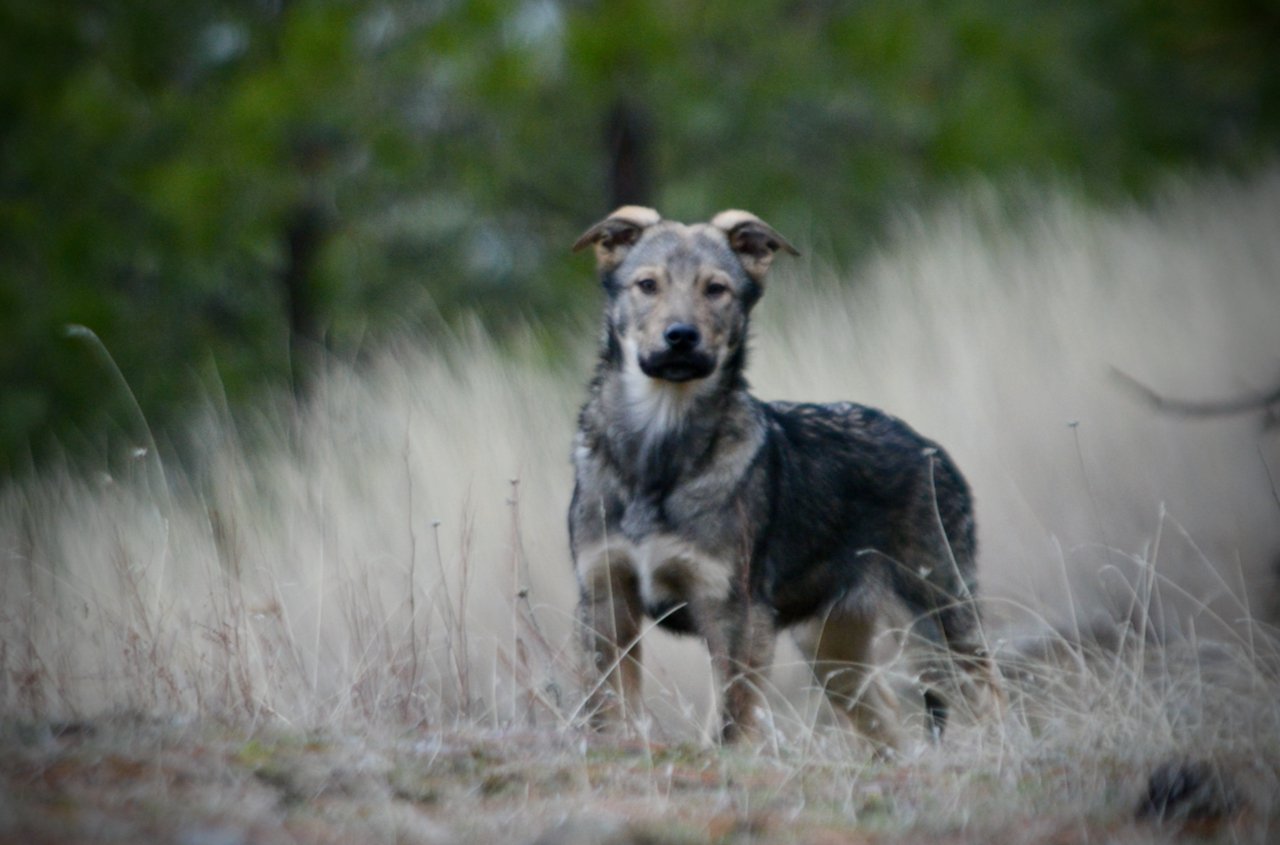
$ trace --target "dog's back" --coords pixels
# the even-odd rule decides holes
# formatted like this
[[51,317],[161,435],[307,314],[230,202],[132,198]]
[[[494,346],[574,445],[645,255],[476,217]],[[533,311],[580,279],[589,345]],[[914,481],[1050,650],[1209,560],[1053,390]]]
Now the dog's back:
[[[831,605],[877,579],[918,613],[935,612],[973,588],[975,537],[969,488],[947,453],[897,418],[854,403],[810,404],[774,402],[765,405],[769,428],[767,445],[774,511],[768,521],[767,540],[758,576],[761,590],[784,626],[826,613]],[[945,627],[962,634],[960,622]]]

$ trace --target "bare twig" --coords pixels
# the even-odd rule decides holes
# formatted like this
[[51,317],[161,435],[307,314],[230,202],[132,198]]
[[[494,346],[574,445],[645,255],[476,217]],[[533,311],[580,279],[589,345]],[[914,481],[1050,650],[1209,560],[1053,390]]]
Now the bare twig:
[[1257,447],[1259,459],[1267,476],[1271,491],[1278,507],[1280,507],[1280,489],[1277,485],[1276,479],[1272,471],[1260,444]]
[[1280,386],[1266,393],[1253,393],[1222,400],[1189,400],[1166,397],[1113,365],[1112,373],[1121,383],[1155,409],[1177,415],[1198,417],[1227,415],[1262,410],[1273,410],[1272,406],[1280,405]]

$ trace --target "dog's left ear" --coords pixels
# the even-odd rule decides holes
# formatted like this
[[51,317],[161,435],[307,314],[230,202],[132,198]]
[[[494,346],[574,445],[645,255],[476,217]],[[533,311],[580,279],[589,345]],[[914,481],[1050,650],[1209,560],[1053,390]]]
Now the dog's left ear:
[[572,251],[577,252],[589,245],[594,245],[599,269],[603,272],[611,271],[621,263],[632,246],[638,241],[645,230],[661,221],[659,213],[653,209],[640,206],[624,206],[617,209],[606,218],[591,227],[579,237],[572,247]]
[[748,275],[757,282],[761,282],[769,268],[776,253],[781,250],[795,256],[800,255],[799,251],[775,230],[755,215],[742,210],[727,210],[719,213],[710,221],[712,226],[724,232],[731,247],[737,255]]

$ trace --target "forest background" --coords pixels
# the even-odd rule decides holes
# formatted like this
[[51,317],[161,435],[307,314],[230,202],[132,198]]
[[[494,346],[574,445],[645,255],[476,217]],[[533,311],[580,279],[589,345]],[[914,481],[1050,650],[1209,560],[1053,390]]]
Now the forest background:
[[[539,343],[520,347],[556,358],[566,328],[582,329],[597,305],[588,270],[566,248],[585,226],[622,201],[654,204],[676,219],[700,219],[727,205],[755,210],[845,277],[903,210],[921,208],[978,179],[1064,183],[1101,203],[1146,195],[1168,172],[1210,167],[1246,174],[1275,154],[1280,129],[1280,8],[1264,0],[1087,0],[1066,4],[1043,0],[650,2],[233,0],[199,3],[0,0],[0,456],[0,475],[24,473],[61,454],[92,462],[123,460],[138,444],[137,409],[166,446],[182,454],[178,424],[204,396],[224,396],[233,409],[284,385],[305,393],[308,373],[321,352],[352,360],[406,330],[435,342],[475,317],[499,337],[514,327],[536,326]],[[89,327],[101,346],[66,328]]]

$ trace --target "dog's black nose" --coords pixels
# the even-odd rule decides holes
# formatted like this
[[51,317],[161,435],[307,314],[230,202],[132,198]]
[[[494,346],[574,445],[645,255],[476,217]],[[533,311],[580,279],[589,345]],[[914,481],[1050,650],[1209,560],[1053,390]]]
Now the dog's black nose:
[[696,326],[685,323],[673,323],[665,329],[664,337],[671,349],[691,349],[697,345],[701,337]]

